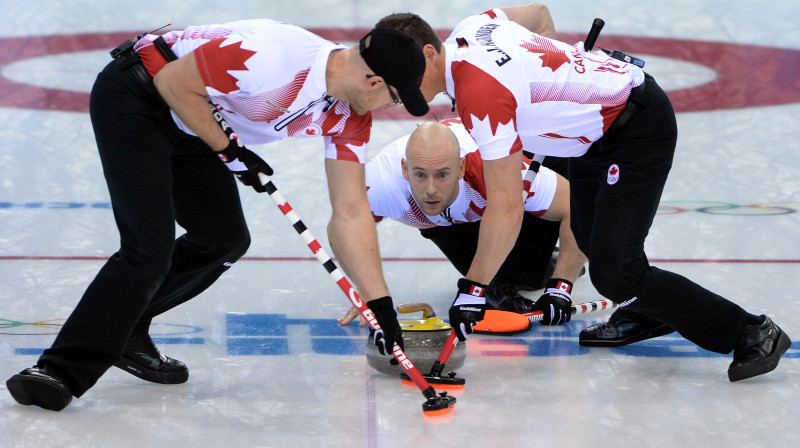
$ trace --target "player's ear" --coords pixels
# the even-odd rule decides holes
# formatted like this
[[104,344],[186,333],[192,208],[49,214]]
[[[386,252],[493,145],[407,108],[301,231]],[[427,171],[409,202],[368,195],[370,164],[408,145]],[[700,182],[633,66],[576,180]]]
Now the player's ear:
[[461,157],[459,160],[458,173],[458,180],[463,179],[463,178],[465,174],[465,157]]
[[433,45],[429,44],[425,44],[422,49],[426,60],[427,61],[431,62],[436,60],[440,57],[440,53],[435,49]]
[[405,158],[402,158],[401,161],[402,173],[403,177],[405,180],[409,180],[408,171],[408,167],[407,162]]
[[364,86],[365,90],[371,90],[380,86],[377,86],[385,82],[382,77],[377,75],[367,74],[364,81]]

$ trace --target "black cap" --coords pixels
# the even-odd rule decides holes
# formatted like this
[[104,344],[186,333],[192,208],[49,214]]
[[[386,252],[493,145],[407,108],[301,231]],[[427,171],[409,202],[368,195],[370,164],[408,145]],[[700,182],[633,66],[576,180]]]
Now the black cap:
[[399,96],[408,112],[415,116],[424,116],[430,108],[420,90],[422,80],[426,65],[425,58],[420,47],[411,36],[401,31],[390,28],[379,27],[374,29],[360,40],[360,55],[375,74],[381,77],[398,91]]

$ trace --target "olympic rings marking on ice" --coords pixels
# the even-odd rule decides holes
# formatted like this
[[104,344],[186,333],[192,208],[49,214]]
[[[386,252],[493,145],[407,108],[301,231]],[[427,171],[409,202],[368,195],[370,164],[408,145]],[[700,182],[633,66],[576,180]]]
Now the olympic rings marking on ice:
[[[32,322],[23,322],[0,318],[0,335],[28,336],[35,335],[54,335],[58,333],[66,319],[51,319]],[[150,335],[154,337],[160,337],[192,334],[202,332],[203,328],[197,326],[171,323],[167,324],[153,323],[151,327]],[[33,332],[30,328],[37,329],[41,329],[42,331]]]
[[[664,201],[659,204],[657,215],[672,215],[690,212],[696,212],[715,215],[746,216],[764,216],[785,215],[795,213],[800,211],[800,209],[786,205],[800,205],[799,201],[784,201],[756,203],[747,205],[724,202],[710,201]],[[678,206],[685,204],[698,204],[705,205],[700,207],[694,206]]]
[[[66,319],[52,319],[33,322],[27,322],[15,321],[7,319],[0,319],[0,335],[48,335],[57,334]],[[42,329],[46,331],[33,332],[25,329],[32,327],[35,329]]]
[[22,322],[7,320],[9,319],[0,319],[0,329],[8,328],[12,328],[17,326],[24,325]]

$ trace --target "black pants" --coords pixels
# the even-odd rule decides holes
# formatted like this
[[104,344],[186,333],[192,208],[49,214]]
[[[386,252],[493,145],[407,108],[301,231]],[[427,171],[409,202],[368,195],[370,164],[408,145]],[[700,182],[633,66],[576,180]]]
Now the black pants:
[[[496,277],[535,289],[540,289],[546,279],[546,272],[559,237],[560,222],[547,221],[525,213],[519,236],[513,248],[498,271]],[[467,274],[477,250],[480,221],[449,226],[435,227],[421,230],[421,235],[435,243],[462,276]],[[563,176],[567,177],[567,159],[546,157],[543,164]]]
[[[543,280],[558,238],[559,222],[551,222],[525,214],[519,237],[514,246],[495,277],[501,279],[524,285],[532,289],[538,289],[542,287]],[[450,226],[437,227],[421,230],[421,235],[433,241],[463,277],[468,271],[477,250],[478,236],[480,228],[480,220],[472,223],[466,223]]]
[[[251,241],[242,211],[235,179],[210,148],[197,138],[180,131],[169,116],[169,110],[150,82],[146,85],[134,77],[120,60],[114,60],[100,73],[91,92],[90,114],[120,237],[120,248],[105,264],[87,289],[50,348],[45,351],[40,360],[65,380],[75,396],[79,397],[97,381],[107,369],[120,358],[130,335],[147,334],[152,318],[190,299],[206,289],[233,263],[245,253]],[[175,240],[176,222],[187,232]]]
[[748,321],[749,315],[737,305],[703,288],[682,276],[650,266],[644,251],[644,242],[653,221],[672,162],[677,138],[677,127],[673,109],[662,89],[648,75],[645,93],[636,99],[640,108],[623,127],[610,131],[590,148],[585,156],[569,160],[569,178],[571,190],[571,225],[579,247],[588,258],[591,281],[600,294],[618,303],[631,302],[628,306],[632,310],[672,325],[681,335],[705,349],[721,353],[730,353]]

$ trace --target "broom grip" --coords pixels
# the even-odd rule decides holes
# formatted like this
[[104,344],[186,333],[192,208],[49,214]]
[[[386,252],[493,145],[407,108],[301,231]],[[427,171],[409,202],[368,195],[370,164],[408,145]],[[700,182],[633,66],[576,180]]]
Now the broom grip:
[[600,33],[605,24],[603,20],[599,18],[595,18],[588,34],[584,42],[584,47],[585,51],[590,52],[593,48]]
[[[613,308],[617,306],[615,303],[608,299],[602,299],[597,301],[581,303],[571,306],[571,315],[579,314],[583,314],[596,311]],[[543,312],[540,310],[521,314],[532,322],[543,320]]]

